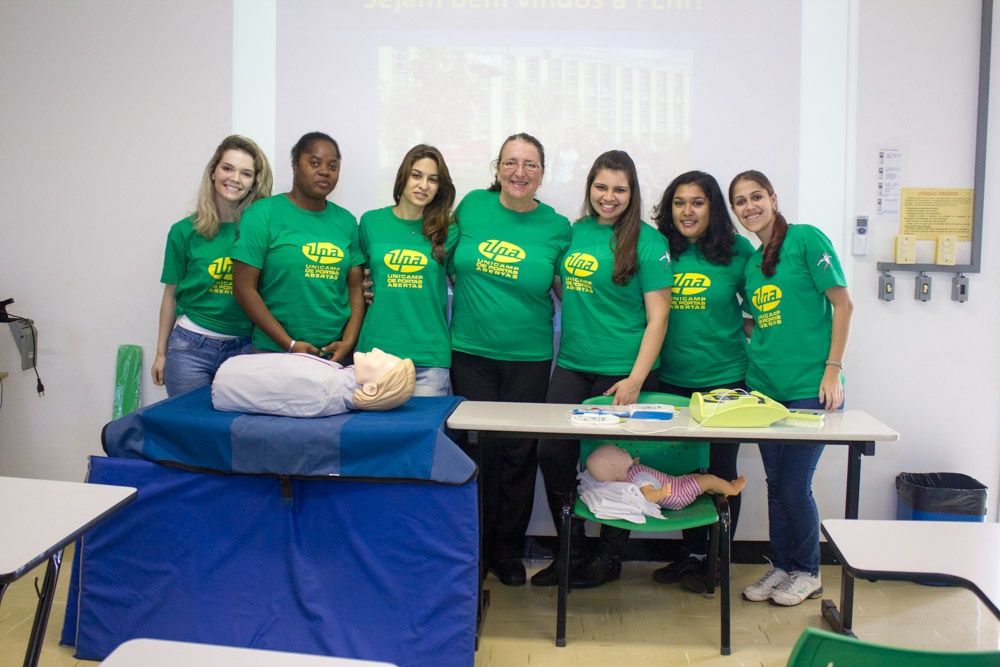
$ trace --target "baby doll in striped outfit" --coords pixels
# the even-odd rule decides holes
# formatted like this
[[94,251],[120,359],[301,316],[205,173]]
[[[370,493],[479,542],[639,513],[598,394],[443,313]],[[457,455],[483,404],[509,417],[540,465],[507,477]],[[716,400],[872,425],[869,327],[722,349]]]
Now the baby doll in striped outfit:
[[671,510],[681,509],[692,503],[698,495],[705,493],[722,494],[727,496],[738,495],[747,483],[744,475],[733,481],[727,481],[714,475],[697,473],[680,476],[669,475],[640,464],[638,458],[632,458],[627,451],[613,444],[605,444],[598,447],[587,457],[586,468],[597,482],[629,482],[637,485],[647,501],[652,502]]

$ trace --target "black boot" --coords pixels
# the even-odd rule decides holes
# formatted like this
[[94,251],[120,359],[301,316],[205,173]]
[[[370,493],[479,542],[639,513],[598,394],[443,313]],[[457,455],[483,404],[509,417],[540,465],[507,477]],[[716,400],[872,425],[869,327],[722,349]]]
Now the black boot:
[[605,525],[602,527],[599,544],[593,557],[586,563],[571,573],[571,588],[592,588],[620,578],[622,563],[622,556],[630,531]]
[[[588,561],[586,546],[585,524],[581,519],[571,522],[570,545],[570,572],[572,577],[574,572],[582,565]],[[534,574],[531,578],[531,584],[536,587],[555,586],[559,584],[559,574],[562,563],[561,553],[557,551],[554,555],[553,561],[548,566]]]

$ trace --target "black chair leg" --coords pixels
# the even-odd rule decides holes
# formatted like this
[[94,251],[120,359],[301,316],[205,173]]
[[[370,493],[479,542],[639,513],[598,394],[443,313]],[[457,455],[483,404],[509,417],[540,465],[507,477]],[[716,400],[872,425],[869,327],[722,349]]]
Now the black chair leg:
[[720,497],[716,502],[717,510],[719,517],[719,547],[721,564],[721,591],[720,612],[720,650],[722,655],[731,655],[731,649],[731,516],[728,502],[725,497]]
[[718,571],[719,548],[720,538],[719,524],[715,523],[710,528],[709,553],[706,555],[708,568],[706,583],[706,590],[705,595],[710,598],[715,596],[715,584]]
[[566,643],[565,635],[566,631],[567,597],[569,589],[571,553],[570,545],[571,539],[572,509],[570,505],[565,505],[562,510],[561,519],[560,546],[559,588],[558,593],[556,638],[556,647],[565,647]]

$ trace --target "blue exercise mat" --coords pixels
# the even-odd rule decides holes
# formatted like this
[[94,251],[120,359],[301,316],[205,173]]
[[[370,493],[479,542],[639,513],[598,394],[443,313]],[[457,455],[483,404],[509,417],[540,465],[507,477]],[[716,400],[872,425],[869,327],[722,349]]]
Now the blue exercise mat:
[[106,425],[101,439],[109,456],[175,463],[198,469],[256,474],[429,480],[449,484],[464,484],[475,476],[475,465],[445,433],[445,420],[463,399],[459,397],[415,397],[395,410],[383,412],[351,412],[328,417],[299,418],[216,411],[211,403],[211,388],[207,386],[137,410]]

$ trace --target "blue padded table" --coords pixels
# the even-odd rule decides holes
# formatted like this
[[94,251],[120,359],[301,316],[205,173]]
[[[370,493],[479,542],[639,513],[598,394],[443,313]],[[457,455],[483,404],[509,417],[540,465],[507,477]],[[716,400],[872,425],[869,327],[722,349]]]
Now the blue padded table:
[[384,412],[353,412],[321,418],[300,418],[217,411],[212,407],[210,387],[204,387],[143,408],[107,424],[101,437],[108,456],[175,463],[192,468],[228,472],[312,476],[339,476],[426,480],[447,483],[465,483],[475,475],[475,464],[464,456],[444,431],[444,422],[463,398],[455,397],[415,397],[395,410]]
[[[404,667],[471,666],[474,656],[479,546],[475,464],[447,437],[443,422],[461,398],[414,399],[395,411],[302,419],[208,412],[198,390],[140,410],[105,427],[106,450],[123,456],[91,458],[89,483],[136,486],[139,498],[112,523],[92,530],[79,546],[62,638],[81,659],[100,660],[129,639],[147,638],[383,661]],[[209,458],[239,474],[204,473]],[[139,457],[144,454],[172,464],[162,465]],[[247,468],[247,461],[265,468]]]

